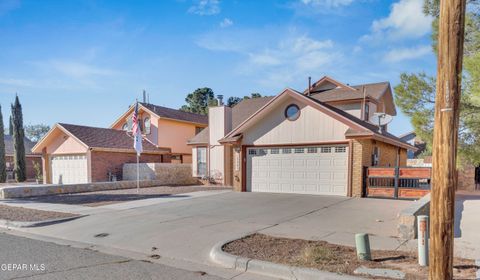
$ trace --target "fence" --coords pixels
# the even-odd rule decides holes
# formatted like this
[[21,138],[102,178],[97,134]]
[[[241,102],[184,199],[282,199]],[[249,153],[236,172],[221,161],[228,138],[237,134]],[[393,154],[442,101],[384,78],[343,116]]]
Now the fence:
[[387,167],[368,167],[365,174],[366,192],[366,197],[376,197],[402,199],[416,199],[422,197],[430,192],[431,184],[431,168],[427,167],[397,167],[393,168]]

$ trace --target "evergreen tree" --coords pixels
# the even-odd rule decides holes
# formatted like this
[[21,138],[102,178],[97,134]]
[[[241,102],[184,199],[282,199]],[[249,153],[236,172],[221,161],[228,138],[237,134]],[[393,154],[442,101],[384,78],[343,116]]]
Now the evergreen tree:
[[24,140],[24,136],[23,119],[22,108],[17,94],[15,99],[15,103],[11,105],[12,114],[13,132],[14,154],[14,171],[15,177],[17,182],[22,182],[26,180],[26,162]]
[[0,107],[0,183],[2,183],[6,182],[7,177],[6,170],[5,151],[4,133],[4,129],[3,118],[1,110],[1,105]]
[[9,119],[9,131],[8,135],[12,136],[13,134],[13,123],[12,116],[10,116]]

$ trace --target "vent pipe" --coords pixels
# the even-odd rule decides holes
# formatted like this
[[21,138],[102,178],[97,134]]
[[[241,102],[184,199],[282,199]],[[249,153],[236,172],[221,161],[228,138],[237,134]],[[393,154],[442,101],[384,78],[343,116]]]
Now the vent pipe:
[[147,103],[146,96],[146,92],[147,91],[143,90],[143,103]]
[[218,106],[223,106],[224,105],[223,102],[223,95],[217,95]]
[[308,80],[308,96],[312,95],[311,94],[311,78],[309,75]]

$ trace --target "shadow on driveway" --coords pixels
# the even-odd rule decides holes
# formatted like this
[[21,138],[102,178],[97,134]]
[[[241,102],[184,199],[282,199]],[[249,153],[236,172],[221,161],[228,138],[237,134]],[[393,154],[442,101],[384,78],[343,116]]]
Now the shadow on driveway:
[[456,193],[455,202],[455,209],[454,230],[454,237],[457,238],[462,237],[462,232],[461,228],[462,216],[463,218],[464,205],[466,201],[476,200],[480,200],[480,192],[461,192],[461,191]]

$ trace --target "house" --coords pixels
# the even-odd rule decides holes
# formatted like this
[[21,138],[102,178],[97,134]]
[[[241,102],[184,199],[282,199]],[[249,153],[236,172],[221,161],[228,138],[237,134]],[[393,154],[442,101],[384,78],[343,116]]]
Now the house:
[[[145,103],[139,103],[139,114],[140,126],[145,137],[152,143],[159,147],[171,149],[171,158],[173,163],[192,163],[191,148],[187,145],[187,141],[206,127],[208,123],[208,117],[203,115],[191,113],[169,108],[155,105],[143,102]],[[119,117],[110,127],[111,129],[124,130],[129,131],[132,125],[131,118],[134,110],[134,106],[130,106],[128,110]]]
[[413,146],[414,146],[418,149],[416,151],[412,150],[408,150],[407,153],[407,159],[414,159],[418,157],[421,153],[425,151],[426,147],[426,143],[421,140],[416,134],[414,131],[412,131],[399,136],[399,138]]
[[[36,179],[36,175],[34,167],[34,163],[42,164],[41,154],[37,154],[32,152],[32,148],[36,144],[28,139],[29,138],[24,137],[24,142],[26,162],[26,175],[28,182]],[[13,136],[9,135],[4,135],[5,149],[5,159],[8,178],[9,180],[13,180],[14,178],[13,172],[14,168],[14,149]]]
[[[97,182],[117,180],[122,180],[123,163],[136,163],[136,153],[133,147],[133,139],[131,134],[133,105],[118,118],[114,122],[110,128],[101,128],[60,123],[55,125],[34,147],[33,151],[42,155],[44,180],[45,183],[57,183],[64,184]],[[191,148],[187,146],[186,141],[207,126],[207,117],[202,115],[190,113],[146,103],[139,103],[138,121],[143,135],[143,152],[140,157],[140,162],[169,162],[187,163],[191,162]]]
[[382,112],[395,116],[396,112],[389,82],[351,86],[337,81],[329,77],[324,77],[302,92],[287,88],[276,96],[244,100],[232,108],[224,106],[212,107],[209,111],[209,127],[188,141],[193,154],[192,174],[197,177],[207,176],[221,184],[230,185],[237,191],[294,193],[351,196],[361,196],[363,192],[363,175],[364,167],[375,165],[382,166],[406,166],[407,149],[416,148],[389,133],[386,125],[381,128],[367,121],[376,112]]

